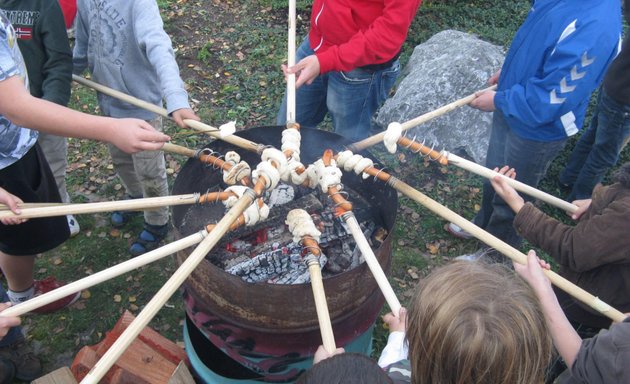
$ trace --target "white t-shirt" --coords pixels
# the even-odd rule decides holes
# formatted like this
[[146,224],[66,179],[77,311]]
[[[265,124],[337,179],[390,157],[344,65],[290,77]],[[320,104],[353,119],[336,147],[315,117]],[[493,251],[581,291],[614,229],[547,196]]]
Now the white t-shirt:
[[[0,169],[3,169],[19,160],[35,145],[38,135],[37,131],[21,127],[14,124],[4,116],[0,114]],[[19,76],[23,81],[28,90],[28,79],[26,67],[18,46],[15,31],[5,16],[4,12],[0,11],[0,82],[14,76]]]

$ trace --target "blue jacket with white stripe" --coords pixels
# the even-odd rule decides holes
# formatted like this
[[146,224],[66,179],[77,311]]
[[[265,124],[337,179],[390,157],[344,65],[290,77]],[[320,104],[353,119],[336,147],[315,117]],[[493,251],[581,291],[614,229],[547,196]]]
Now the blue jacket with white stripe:
[[535,0],[527,18],[515,35],[502,68],[494,101],[496,109],[504,115],[510,127],[519,137],[537,141],[553,141],[563,139],[578,132],[582,125],[591,94],[600,83],[606,70],[619,51],[621,40],[621,6],[619,0]]

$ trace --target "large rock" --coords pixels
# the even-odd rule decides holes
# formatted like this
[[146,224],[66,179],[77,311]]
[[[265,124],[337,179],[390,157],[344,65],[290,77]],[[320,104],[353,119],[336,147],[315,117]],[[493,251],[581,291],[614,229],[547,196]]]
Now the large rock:
[[[408,63],[401,73],[402,78],[393,97],[387,100],[376,116],[376,124],[385,129],[390,122],[404,122],[471,94],[480,89],[487,87],[487,79],[500,68],[504,58],[504,48],[483,41],[472,35],[454,30],[446,30],[435,35],[425,42],[416,47]],[[493,114],[476,110],[467,106],[463,106],[409,130],[407,136],[416,137],[437,148],[455,152],[463,150],[478,163],[484,164]]]

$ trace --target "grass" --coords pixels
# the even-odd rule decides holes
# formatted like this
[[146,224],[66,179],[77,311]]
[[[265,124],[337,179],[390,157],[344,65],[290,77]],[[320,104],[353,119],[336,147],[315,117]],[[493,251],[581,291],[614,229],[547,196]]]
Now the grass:
[[[236,120],[239,127],[274,125],[277,107],[284,91],[284,81],[278,66],[286,57],[286,3],[276,0],[211,2],[184,0],[160,0],[159,5],[178,57],[182,74],[198,113],[206,123],[217,126],[230,120]],[[24,319],[30,339],[35,343],[48,370],[66,364],[82,346],[98,343],[125,309],[138,313],[175,268],[172,258],[167,259],[94,287],[69,311]],[[401,197],[393,243],[393,266],[390,280],[402,303],[406,305],[416,283],[433,269],[456,255],[474,251],[478,245],[474,240],[462,241],[447,236],[443,229],[445,221],[411,200]],[[531,5],[527,0],[483,2],[479,0],[426,0],[422,5],[409,31],[401,59],[405,63],[415,46],[443,29],[456,29],[476,34],[488,41],[507,46]],[[37,278],[52,274],[68,282],[86,276],[127,259],[127,249],[131,240],[140,230],[142,219],[138,217],[122,230],[111,229],[108,214],[79,216],[82,233],[57,249],[37,259]],[[391,155],[375,147],[374,152],[393,174],[438,202],[467,218],[471,218],[479,207],[481,179],[456,168],[439,166],[407,153]],[[97,143],[74,139],[70,141],[68,184],[74,202],[121,199],[124,190],[111,167],[106,147]],[[149,325],[173,340],[181,340],[182,305],[176,294]],[[558,196],[555,180],[577,138],[573,138],[554,162],[540,187],[544,190]],[[93,91],[75,85],[71,107],[90,113],[99,113]],[[207,142],[207,138],[168,125],[166,129],[176,143],[196,148]],[[310,0],[298,2],[299,36],[306,34]],[[378,354],[386,342],[387,332],[379,324],[375,331],[374,354]],[[168,167],[172,170],[171,183],[184,159],[167,156]],[[564,217],[563,213],[543,205],[544,210],[556,217]],[[630,150],[626,147],[619,162],[630,161]]]

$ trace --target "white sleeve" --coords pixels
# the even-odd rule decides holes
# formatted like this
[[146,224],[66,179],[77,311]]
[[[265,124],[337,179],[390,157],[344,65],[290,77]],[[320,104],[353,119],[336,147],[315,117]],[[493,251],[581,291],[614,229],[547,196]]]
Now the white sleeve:
[[386,367],[401,360],[407,359],[408,355],[408,346],[405,340],[405,332],[399,331],[389,333],[388,342],[381,354],[378,361],[378,365],[382,368]]

